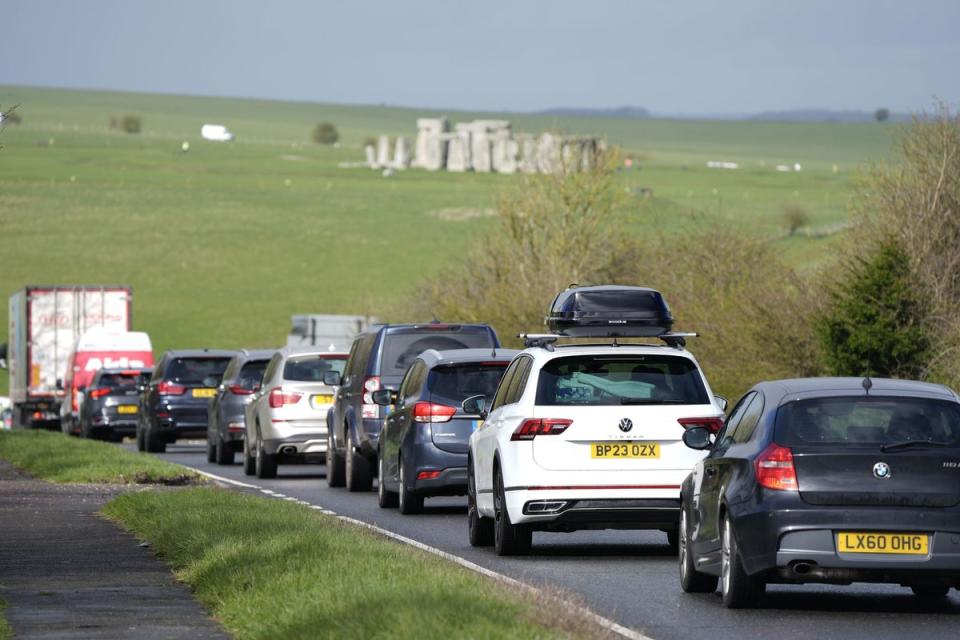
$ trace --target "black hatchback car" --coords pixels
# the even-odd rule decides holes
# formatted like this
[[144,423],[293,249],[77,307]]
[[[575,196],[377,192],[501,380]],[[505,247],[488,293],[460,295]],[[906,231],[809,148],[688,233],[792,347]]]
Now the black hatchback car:
[[951,588],[960,588],[960,398],[947,387],[922,382],[861,378],[822,378],[773,381],[756,385],[736,405],[714,443],[705,428],[688,428],[683,439],[692,448],[710,450],[683,484],[679,555],[681,586],[687,592],[712,592],[720,579],[724,604],[730,607],[752,607],[761,598],[768,583],[825,583],[880,582],[910,587],[917,596],[928,599],[943,598]]
[[81,434],[84,438],[101,439],[119,442],[126,436],[134,436],[137,427],[139,408],[139,390],[151,376],[152,368],[118,369],[114,367],[97,371],[84,393],[79,412],[79,422]]
[[235,351],[203,350],[168,350],[156,365],[148,384],[141,395],[139,418],[136,435],[138,450],[158,453],[163,453],[168,445],[180,438],[205,438],[208,426],[208,406]]
[[381,507],[398,507],[403,514],[419,513],[422,509],[425,496],[465,495],[467,488],[467,455],[469,438],[482,421],[481,416],[465,412],[461,404],[470,396],[492,397],[509,363],[519,352],[512,350],[471,349],[440,351],[431,349],[421,353],[407,371],[397,391],[381,390],[373,394],[377,404],[394,406],[386,418],[379,439],[378,472],[378,500]]
[[385,408],[374,403],[372,393],[381,389],[397,390],[403,375],[419,354],[428,349],[442,350],[499,347],[499,341],[493,329],[487,324],[448,324],[433,322],[425,324],[389,324],[372,326],[354,340],[342,376],[332,371],[325,376],[324,383],[338,387],[333,407],[328,413],[327,481],[329,486],[346,486],[349,491],[370,491],[376,471],[379,436],[385,414]]
[[233,464],[235,453],[242,451],[245,429],[244,419],[246,406],[253,398],[253,394],[259,389],[266,368],[276,349],[255,350],[241,349],[229,362],[208,408],[207,458],[208,462],[223,465]]

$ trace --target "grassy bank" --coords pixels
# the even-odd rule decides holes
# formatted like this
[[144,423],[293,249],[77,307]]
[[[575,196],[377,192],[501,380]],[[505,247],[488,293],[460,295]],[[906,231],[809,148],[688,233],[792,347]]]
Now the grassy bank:
[[52,482],[82,482],[119,484],[132,483],[153,483],[176,484],[202,481],[201,477],[183,467],[166,462],[155,457],[133,453],[107,443],[70,437],[63,434],[44,431],[0,431],[0,457],[35,476]]
[[165,492],[143,492],[121,496],[104,507],[105,514],[151,544],[152,548],[174,568],[179,578],[191,586],[195,595],[237,638],[304,638],[333,637],[446,638],[450,637],[501,638],[586,637],[596,631],[584,621],[564,618],[550,602],[537,601],[445,561],[296,504],[209,488]]
[[7,640],[12,638],[12,630],[4,616],[4,611],[6,607],[6,603],[4,599],[0,597],[0,640]]

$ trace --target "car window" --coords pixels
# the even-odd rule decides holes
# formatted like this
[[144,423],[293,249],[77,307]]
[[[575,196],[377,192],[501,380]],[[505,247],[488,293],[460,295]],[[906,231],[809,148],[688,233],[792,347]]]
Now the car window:
[[346,372],[346,376],[351,378],[363,374],[360,370],[363,365],[364,358],[363,355],[363,348],[368,342],[367,336],[362,336],[355,339],[348,356]]
[[262,381],[270,381],[274,379],[277,370],[282,359],[282,355],[279,353],[275,353],[272,357],[268,364],[263,377]]
[[211,377],[220,380],[230,358],[198,357],[179,357],[170,359],[164,379],[184,383],[202,383],[206,378]]
[[490,407],[491,412],[503,405],[509,388],[516,373],[521,363],[521,359],[517,357],[509,366],[498,386],[497,390]]
[[711,404],[696,363],[686,357],[648,354],[629,354],[625,355],[587,355],[558,357],[546,363],[540,370],[537,393],[537,405],[606,405]]
[[285,362],[283,370],[283,379],[288,381],[323,382],[324,376],[327,371],[335,371],[342,374],[346,361],[342,356],[333,357],[323,354],[312,354],[300,356],[291,356]]
[[261,383],[268,363],[268,360],[253,360],[245,363],[239,373],[237,377],[236,383],[247,389],[253,389],[256,385]]
[[717,435],[716,442],[722,442],[732,434],[738,424],[756,392],[750,391],[739,400],[725,420],[724,426]]
[[388,332],[384,337],[380,367],[380,376],[400,376],[419,354],[428,349],[444,350],[487,347],[494,347],[492,333],[486,327],[475,327],[460,326],[444,329],[405,329]]
[[764,400],[763,395],[758,392],[742,413],[737,426],[731,433],[731,437],[735,443],[744,443],[749,441],[755,431],[756,427],[763,412],[764,404]]
[[237,357],[232,358],[229,363],[223,374],[223,379],[229,381],[234,379],[237,375],[242,359],[240,356],[235,356]]
[[432,368],[427,379],[431,402],[457,406],[468,397],[480,395],[490,399],[494,394],[500,379],[504,376],[508,362],[493,362],[491,363],[476,363],[440,366]]
[[400,403],[410,395],[408,390],[410,389],[413,383],[417,366],[421,361],[418,360],[414,365],[409,368],[401,381],[397,394]]
[[518,357],[519,365],[517,371],[510,384],[504,404],[513,404],[519,401],[526,386],[531,368],[532,364],[532,358],[525,356]]
[[915,440],[942,442],[960,446],[960,405],[954,402],[922,398],[867,396],[802,399],[787,403],[778,409],[775,430],[775,441],[786,446],[809,445],[828,445],[870,446]]
[[100,376],[97,386],[104,388],[132,388],[137,386],[140,382],[141,377],[138,371],[131,373],[105,373]]

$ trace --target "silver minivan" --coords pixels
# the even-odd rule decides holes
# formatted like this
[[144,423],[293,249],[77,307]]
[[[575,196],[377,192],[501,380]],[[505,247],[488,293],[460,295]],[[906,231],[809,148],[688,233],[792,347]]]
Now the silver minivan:
[[278,464],[311,462],[323,464],[326,460],[327,444],[327,413],[333,403],[336,388],[323,384],[324,375],[331,370],[341,374],[348,354],[307,347],[284,347],[274,354],[266,368],[261,386],[245,409],[244,473],[262,478],[276,477]]

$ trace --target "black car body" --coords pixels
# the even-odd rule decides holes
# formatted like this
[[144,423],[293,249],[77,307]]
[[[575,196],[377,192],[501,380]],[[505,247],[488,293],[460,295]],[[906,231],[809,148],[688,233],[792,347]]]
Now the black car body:
[[327,384],[339,386],[333,408],[328,414],[327,482],[331,486],[346,486],[351,491],[368,491],[376,472],[378,440],[386,409],[373,403],[372,393],[382,388],[396,390],[405,372],[419,354],[428,349],[445,350],[471,348],[494,348],[500,345],[494,329],[484,324],[446,324],[433,322],[426,324],[392,324],[372,326],[354,340],[343,375],[326,380]]
[[173,443],[179,438],[205,438],[209,424],[208,415],[209,400],[213,397],[231,358],[235,355],[234,351],[201,349],[203,350],[168,350],[156,365],[150,380],[142,394],[136,437],[139,451],[164,452],[167,444]]
[[394,404],[385,420],[379,439],[378,474],[378,499],[381,507],[399,506],[402,513],[415,513],[421,511],[425,497],[445,495],[465,495],[467,487],[467,458],[469,437],[482,421],[480,415],[464,412],[461,402],[472,396],[493,397],[502,376],[513,357],[520,352],[511,350],[471,349],[440,351],[430,349],[421,353],[407,371],[396,393],[382,390],[375,399]]
[[83,437],[119,441],[125,436],[135,436],[138,419],[140,389],[151,376],[152,368],[140,368],[128,369],[111,368],[98,370],[95,374],[89,387],[84,390],[78,417],[80,432]]
[[960,588],[960,400],[953,391],[940,385],[895,380],[852,378],[822,378],[774,381],[758,384],[740,400],[711,446],[707,434],[690,429],[683,439],[695,448],[710,447],[710,455],[698,463],[683,485],[681,525],[681,581],[686,591],[713,591],[720,576],[725,605],[750,606],[762,596],[766,583],[822,583],[881,582],[910,586],[918,596],[943,597],[951,587]]
[[276,349],[254,350],[242,349],[229,362],[214,396],[210,401],[208,412],[207,447],[208,462],[215,462],[221,465],[233,464],[235,452],[242,451],[245,428],[244,423],[245,406],[252,400],[254,392],[259,389],[267,365]]

